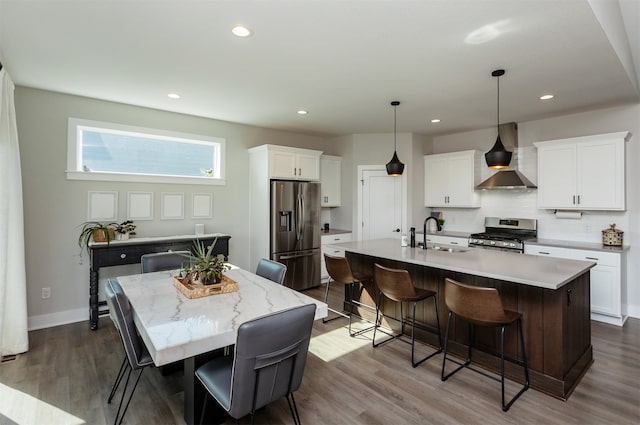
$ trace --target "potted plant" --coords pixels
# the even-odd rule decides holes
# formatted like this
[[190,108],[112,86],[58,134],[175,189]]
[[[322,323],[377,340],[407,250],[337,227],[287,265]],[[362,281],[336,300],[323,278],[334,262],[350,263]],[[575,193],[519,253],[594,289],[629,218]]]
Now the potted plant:
[[196,283],[199,282],[204,285],[209,285],[219,283],[222,279],[223,272],[231,268],[225,263],[223,258],[213,255],[213,249],[215,245],[215,240],[207,249],[203,243],[196,239],[192,252],[186,256],[189,260],[189,265],[182,269],[183,277]]
[[128,240],[130,236],[134,236],[136,234],[135,232],[136,226],[134,225],[132,220],[127,220],[120,223],[111,223],[110,226],[114,228],[116,239],[119,240]]
[[112,225],[93,221],[81,223],[81,231],[78,238],[78,244],[80,248],[89,251],[89,244],[92,240],[95,242],[109,242],[114,239],[114,229],[110,226]]

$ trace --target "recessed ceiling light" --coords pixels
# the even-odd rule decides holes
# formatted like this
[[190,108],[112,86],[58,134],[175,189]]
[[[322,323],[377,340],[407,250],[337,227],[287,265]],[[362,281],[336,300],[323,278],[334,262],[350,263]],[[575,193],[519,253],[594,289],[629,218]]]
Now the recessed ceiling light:
[[248,28],[243,26],[234,26],[236,27],[232,28],[232,33],[238,37],[248,37],[252,35],[252,31]]
[[298,109],[297,114],[301,115],[305,115],[308,114],[308,111],[304,110],[299,110]]
[[548,100],[554,98],[554,95],[552,94],[547,94],[540,96],[539,100]]
[[431,123],[437,123],[441,122],[441,120],[436,118],[437,119],[433,119],[432,118]]
[[181,96],[175,93],[171,93],[167,95],[169,98],[174,99],[179,99],[180,97]]

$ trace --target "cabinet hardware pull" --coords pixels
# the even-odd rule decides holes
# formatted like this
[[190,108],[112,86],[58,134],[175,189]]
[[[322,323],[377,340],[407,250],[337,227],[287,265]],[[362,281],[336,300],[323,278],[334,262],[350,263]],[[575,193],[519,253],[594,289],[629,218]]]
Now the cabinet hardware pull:
[[580,195],[578,195],[577,198],[577,203],[579,206],[580,202]]
[[125,259],[127,255],[126,253],[122,253],[120,256],[121,259]]
[[450,241],[448,242],[452,245],[456,245],[459,243],[454,241]]
[[573,290],[569,289],[567,291],[567,306],[570,306],[572,303],[571,297],[572,291]]
[[593,257],[585,257],[585,259],[593,260],[595,261],[599,261],[599,258]]
[[573,203],[575,206],[576,202],[576,197],[577,196],[573,195]]
[[551,253],[547,252],[539,251],[539,254],[548,255]]

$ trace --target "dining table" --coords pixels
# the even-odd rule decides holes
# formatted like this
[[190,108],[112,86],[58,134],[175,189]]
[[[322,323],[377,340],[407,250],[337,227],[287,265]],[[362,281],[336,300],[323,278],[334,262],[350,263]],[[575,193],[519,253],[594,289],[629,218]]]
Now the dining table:
[[206,393],[195,377],[195,370],[214,353],[235,344],[238,329],[243,323],[265,315],[308,304],[316,304],[315,320],[327,317],[328,309],[325,303],[231,264],[224,275],[238,283],[238,291],[211,295],[199,298],[188,298],[173,285],[173,278],[179,274],[178,270],[121,276],[117,278],[132,306],[136,327],[156,366],[161,366],[180,361],[184,362],[184,419],[187,424],[192,424],[199,420],[204,399]]

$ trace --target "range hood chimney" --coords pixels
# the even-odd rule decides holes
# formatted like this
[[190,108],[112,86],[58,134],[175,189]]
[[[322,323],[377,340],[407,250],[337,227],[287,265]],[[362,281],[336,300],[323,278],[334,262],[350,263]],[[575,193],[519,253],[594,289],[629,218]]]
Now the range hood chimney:
[[[512,160],[510,165],[515,165],[515,169],[502,170],[497,172],[477,186],[476,189],[482,190],[511,189],[536,189],[537,187],[518,170],[518,155],[516,151],[515,160]],[[506,149],[515,152],[518,146],[517,123],[512,122],[503,124],[498,126],[499,135]]]

